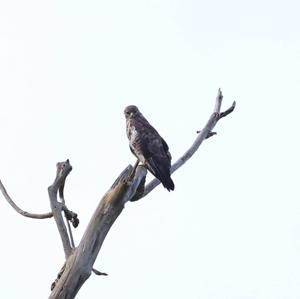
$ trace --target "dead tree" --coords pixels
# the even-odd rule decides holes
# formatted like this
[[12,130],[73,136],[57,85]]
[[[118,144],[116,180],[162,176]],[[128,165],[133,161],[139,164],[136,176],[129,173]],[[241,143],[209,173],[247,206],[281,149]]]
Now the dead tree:
[[[73,240],[70,222],[75,228],[79,222],[76,214],[68,209],[64,200],[63,191],[66,178],[73,168],[68,160],[56,164],[57,170],[55,180],[48,190],[51,208],[52,212],[44,214],[35,214],[26,212],[19,208],[10,197],[0,180],[0,188],[5,198],[15,210],[23,216],[37,219],[54,218],[61,238],[66,260],[51,288],[51,293],[48,299],[70,299],[74,298],[79,290],[92,273],[99,275],[106,275],[106,274],[94,269],[93,266],[108,232],[128,201],[136,201],[148,195],[154,188],[161,183],[155,178],[145,186],[145,181],[147,170],[142,166],[138,166],[134,176],[132,174],[133,167],[130,165],[125,168],[101,200],[92,217],[78,246],[76,248]],[[216,134],[212,131],[219,120],[232,112],[235,107],[235,101],[227,111],[221,112],[222,96],[221,90],[219,90],[216,100],[214,110],[207,123],[201,131],[197,131],[198,134],[193,144],[171,167],[171,174],[179,168],[195,153],[204,140]]]

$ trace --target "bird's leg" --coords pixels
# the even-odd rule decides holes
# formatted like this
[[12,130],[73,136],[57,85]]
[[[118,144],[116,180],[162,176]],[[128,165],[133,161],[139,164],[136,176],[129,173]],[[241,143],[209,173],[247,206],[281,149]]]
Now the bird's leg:
[[136,170],[139,164],[139,159],[137,159],[136,163],[135,163],[132,171],[128,178],[128,181],[132,181],[134,177]]

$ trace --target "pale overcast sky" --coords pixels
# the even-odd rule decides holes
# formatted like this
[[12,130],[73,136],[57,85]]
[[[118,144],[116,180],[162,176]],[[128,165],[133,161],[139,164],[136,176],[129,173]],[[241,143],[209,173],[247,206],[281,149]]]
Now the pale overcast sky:
[[[56,162],[69,158],[73,168],[66,185],[66,198],[69,208],[77,212],[81,221],[74,238],[78,242],[99,200],[122,170],[135,160],[128,147],[123,110],[126,105],[135,104],[168,142],[174,161],[188,148],[211,114],[218,88],[221,87],[224,95],[223,108],[227,109],[236,99],[236,111],[218,123],[216,130],[219,134],[204,142],[195,156],[173,176],[175,191],[170,193],[160,186],[146,198],[137,203],[129,203],[111,230],[95,263],[95,268],[108,273],[108,277],[91,276],[76,298],[135,299],[165,298],[182,299],[300,299],[300,252],[299,147],[300,73],[299,1],[219,1],[164,0],[92,1],[0,1],[0,122],[1,138],[0,177],[17,204],[29,212],[49,212],[47,189],[54,179]],[[0,298],[48,298],[50,287],[64,261],[64,256],[59,236],[53,220],[31,220],[18,215],[1,196],[0,205],[1,249],[0,260]]]

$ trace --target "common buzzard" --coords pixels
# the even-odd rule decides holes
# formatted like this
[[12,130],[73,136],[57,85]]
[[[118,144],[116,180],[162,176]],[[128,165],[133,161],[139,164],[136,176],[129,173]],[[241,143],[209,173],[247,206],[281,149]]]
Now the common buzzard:
[[164,139],[159,134],[149,123],[140,112],[136,106],[132,105],[125,108],[124,112],[126,120],[127,135],[129,140],[129,145],[132,152],[137,158],[156,178],[160,180],[164,187],[169,191],[174,189],[174,184],[170,176],[171,157],[168,146]]

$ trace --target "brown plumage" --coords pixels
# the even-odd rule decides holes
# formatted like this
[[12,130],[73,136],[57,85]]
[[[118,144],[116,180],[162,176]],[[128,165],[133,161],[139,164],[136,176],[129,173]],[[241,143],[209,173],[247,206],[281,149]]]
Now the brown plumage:
[[149,123],[140,112],[136,106],[132,105],[125,108],[124,112],[126,119],[127,134],[129,141],[129,145],[132,152],[137,158],[156,178],[160,180],[164,187],[169,191],[174,189],[174,184],[170,176],[171,161],[171,157],[168,146],[164,139],[159,134]]

